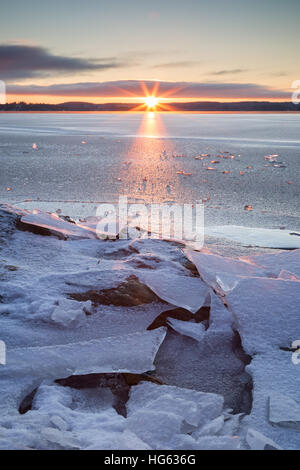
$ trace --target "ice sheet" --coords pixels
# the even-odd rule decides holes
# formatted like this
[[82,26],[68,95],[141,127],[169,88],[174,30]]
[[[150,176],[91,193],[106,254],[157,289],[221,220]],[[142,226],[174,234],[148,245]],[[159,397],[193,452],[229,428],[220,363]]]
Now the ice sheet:
[[209,226],[205,227],[205,234],[210,236],[229,239],[233,241],[241,244],[244,246],[255,246],[268,248],[289,249],[295,249],[300,248],[300,233],[296,232],[295,233],[289,230],[271,229],[230,225],[225,225],[221,226]]
[[207,286],[198,278],[174,274],[169,271],[163,270],[159,270],[159,272],[143,274],[142,279],[150,289],[154,291],[158,297],[173,305],[187,309],[192,313],[195,313],[204,305],[209,293]]

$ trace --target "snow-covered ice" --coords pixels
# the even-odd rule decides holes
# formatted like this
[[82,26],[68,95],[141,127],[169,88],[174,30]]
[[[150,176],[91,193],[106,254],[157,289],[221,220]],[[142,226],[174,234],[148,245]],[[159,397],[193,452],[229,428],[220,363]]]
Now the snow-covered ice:
[[[0,366],[0,449],[11,449],[296,449],[300,447],[300,384],[299,365],[292,363],[293,343],[300,338],[299,306],[300,294],[300,250],[288,251],[234,259],[203,251],[197,252],[177,242],[139,238],[135,240],[100,240],[95,236],[95,219],[76,224],[53,214],[20,210],[10,206],[0,206],[0,340],[5,342],[7,351],[6,364]],[[147,330],[162,313],[166,318],[165,326]],[[287,247],[284,230],[280,240]],[[116,400],[121,400],[123,413],[116,404]],[[198,312],[204,311],[209,313],[201,317]],[[79,383],[75,386],[70,377]]]

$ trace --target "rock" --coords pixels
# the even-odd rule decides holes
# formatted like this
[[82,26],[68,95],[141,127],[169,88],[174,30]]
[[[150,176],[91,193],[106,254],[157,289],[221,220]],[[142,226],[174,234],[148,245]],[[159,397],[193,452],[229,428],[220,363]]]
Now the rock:
[[127,306],[137,306],[142,304],[154,302],[158,299],[154,292],[151,291],[146,285],[141,283],[137,278],[137,276],[130,276],[116,288],[104,289],[100,291],[90,290],[84,293],[80,293],[68,294],[69,298],[82,302],[90,300],[95,305],[103,304],[104,305]]
[[165,326],[173,326],[168,320],[172,318],[180,321],[187,322],[192,320],[197,323],[202,322],[209,319],[210,307],[202,307],[194,314],[187,310],[183,308],[178,308],[167,310],[158,315],[156,319],[149,325],[147,329],[151,330]]

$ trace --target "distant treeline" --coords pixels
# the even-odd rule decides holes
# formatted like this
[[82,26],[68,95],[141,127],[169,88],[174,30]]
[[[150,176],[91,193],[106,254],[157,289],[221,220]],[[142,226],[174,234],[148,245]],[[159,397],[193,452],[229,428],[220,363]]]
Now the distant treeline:
[[[242,102],[197,102],[175,103],[169,103],[170,109],[177,111],[211,111],[216,112],[229,111],[247,111],[251,112],[260,111],[269,111],[273,112],[280,111],[300,111],[300,104],[296,105],[290,102],[279,102],[246,101]],[[96,104],[85,102],[68,102],[59,104],[29,103],[21,102],[17,103],[16,102],[3,105],[0,105],[0,111],[70,111],[68,112],[77,111],[129,111],[134,109],[138,105],[130,103],[114,103]]]

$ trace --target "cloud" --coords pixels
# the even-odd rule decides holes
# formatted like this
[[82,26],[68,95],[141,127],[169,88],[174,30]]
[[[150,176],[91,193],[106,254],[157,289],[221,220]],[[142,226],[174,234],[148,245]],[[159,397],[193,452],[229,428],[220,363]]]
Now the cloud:
[[270,76],[277,77],[289,76],[287,75],[290,75],[286,72],[282,71],[280,72],[275,72],[267,74]]
[[128,65],[114,58],[92,59],[84,59],[57,55],[53,55],[49,50],[35,45],[17,44],[0,44],[0,79],[8,81],[19,79],[37,77],[54,74],[58,72],[69,73],[98,70],[103,70],[120,67]]
[[199,62],[189,61],[179,61],[177,62],[170,62],[154,65],[151,67],[156,69],[160,68],[181,68],[194,66],[199,65]]
[[232,69],[230,70],[225,70],[215,71],[210,74],[213,75],[220,76],[227,75],[233,75],[243,73],[247,71],[246,69]]
[[56,84],[48,86],[28,85],[8,85],[7,89],[7,93],[11,95],[20,95],[24,96],[37,95],[42,95],[85,98],[91,97],[98,98],[112,97],[116,98],[121,97],[132,97],[145,96],[145,87],[151,93],[152,89],[157,89],[156,96],[167,97],[170,99],[183,98],[189,98],[210,99],[214,98],[223,99],[290,99],[290,93],[285,91],[268,87],[253,83],[226,83],[206,82],[202,83],[198,82],[174,82],[147,80],[140,81],[136,80],[119,80],[121,81]]

